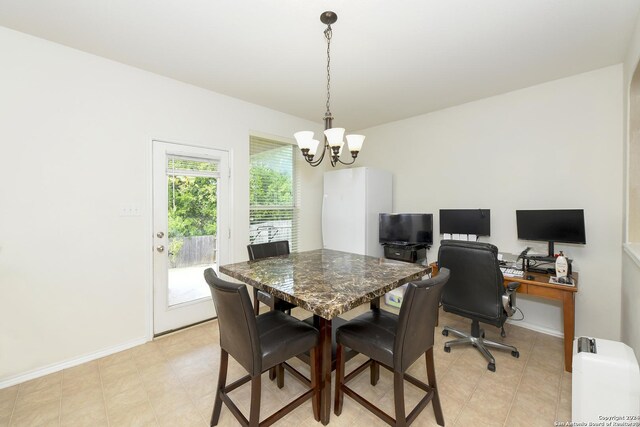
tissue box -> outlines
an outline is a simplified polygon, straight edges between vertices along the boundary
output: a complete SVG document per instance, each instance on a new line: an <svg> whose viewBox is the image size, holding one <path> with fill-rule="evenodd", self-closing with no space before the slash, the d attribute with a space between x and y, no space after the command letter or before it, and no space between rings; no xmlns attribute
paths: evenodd
<svg viewBox="0 0 640 427"><path fill-rule="evenodd" d="M394 289L385 295L385 304L393 307L400 308L401 306L404 295L407 285L405 284L398 288Z"/></svg>

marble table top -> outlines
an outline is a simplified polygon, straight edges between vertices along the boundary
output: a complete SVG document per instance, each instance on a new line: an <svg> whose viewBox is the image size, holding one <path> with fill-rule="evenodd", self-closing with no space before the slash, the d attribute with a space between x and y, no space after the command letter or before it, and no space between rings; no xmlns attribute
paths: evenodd
<svg viewBox="0 0 640 427"><path fill-rule="evenodd" d="M331 319L339 315L386 293L395 288L411 281L419 280L430 271L430 267L380 258L324 249L320 249L275 257L220 266L220 272L292 303L326 319Z"/></svg>

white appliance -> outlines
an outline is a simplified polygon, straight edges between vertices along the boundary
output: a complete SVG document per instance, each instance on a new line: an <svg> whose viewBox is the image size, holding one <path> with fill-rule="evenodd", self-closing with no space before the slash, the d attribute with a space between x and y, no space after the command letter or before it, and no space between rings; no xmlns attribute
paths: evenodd
<svg viewBox="0 0 640 427"><path fill-rule="evenodd" d="M379 257L383 257L383 249L378 240L379 228L379 213L392 213L392 176L390 172L366 167L353 168L330 171L324 174L324 193L322 209L322 226L323 248Z"/></svg>
<svg viewBox="0 0 640 427"><path fill-rule="evenodd" d="M572 403L572 417L573 425L638 425L640 413L640 374L637 360L632 349L624 343L609 340L581 337L575 339L573 345ZM623 424L628 421L632 424Z"/></svg>

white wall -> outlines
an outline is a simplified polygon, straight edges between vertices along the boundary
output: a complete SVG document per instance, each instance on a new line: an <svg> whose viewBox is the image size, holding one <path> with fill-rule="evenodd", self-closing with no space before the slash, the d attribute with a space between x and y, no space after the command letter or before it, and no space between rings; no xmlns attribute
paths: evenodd
<svg viewBox="0 0 640 427"><path fill-rule="evenodd" d="M623 341L634 349L636 356L640 361L640 312L638 308L640 304L640 242L635 241L631 244L626 243L623 254L622 273L622 292L621 333ZM639 18L627 52L623 67L624 71L623 104L623 125L624 147L623 153L624 185L623 212L625 220L623 222L623 234L625 242L629 242L628 227L629 216L628 211L629 202L628 197L629 181L629 144L635 131L636 141L638 129L629 129L629 123L638 123L639 117L634 117L632 121L630 114L640 114L637 107L639 103L637 98L635 102L635 109L630 109L631 97L637 95L630 92L631 82L638 65L640 57L640 18Z"/></svg>
<svg viewBox="0 0 640 427"><path fill-rule="evenodd" d="M248 227L248 144L250 132L287 137L299 129L321 130L321 123L313 123L123 65L0 27L0 160L0 384L7 384L40 369L145 340L149 331L151 276L151 212L150 159L152 138L230 150L232 154L232 198L233 204L232 261L247 259ZM302 188L300 250L321 247L320 225L322 170L305 166L301 167ZM141 217L119 217L120 205L134 203L142 207Z"/></svg>
<svg viewBox="0 0 640 427"><path fill-rule="evenodd" d="M638 308L640 305L640 262L638 256L640 252L640 245L636 244L634 249L635 253L631 254L625 249L622 258L622 298L621 337L622 341L633 348L637 359L640 361L640 311Z"/></svg>
<svg viewBox="0 0 640 427"><path fill-rule="evenodd" d="M380 167L394 173L394 210L398 212L434 212L434 232L439 231L438 208L491 208L491 238L482 240L496 244L501 251L519 253L526 245L546 254L546 243L517 241L515 209L583 208L585 212L587 245L556 244L556 248L575 260L575 268L580 274L579 291L576 298L576 333L612 339L620 339L622 183L622 65L617 65L385 125L364 130L367 137L359 164ZM529 324L541 330L563 331L560 305L529 297L520 297L519 302ZM438 241L428 255L430 261L437 259Z"/></svg>

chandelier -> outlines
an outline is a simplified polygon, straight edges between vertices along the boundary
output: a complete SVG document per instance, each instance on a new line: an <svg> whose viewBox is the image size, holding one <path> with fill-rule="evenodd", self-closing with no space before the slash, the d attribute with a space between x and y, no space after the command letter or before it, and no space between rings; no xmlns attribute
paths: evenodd
<svg viewBox="0 0 640 427"><path fill-rule="evenodd" d="M347 143L352 159L350 162L345 162L340 159L344 145L344 128L332 128L333 115L330 110L330 44L332 36L332 30L331 25L337 21L337 15L331 11L326 11L320 15L321 22L327 25L324 34L327 44L327 89L326 112L324 117L325 127L323 144L320 156L316 158L318 148L320 144L320 140L314 139L313 131L304 131L296 132L294 136L305 160L313 167L318 166L323 160L327 151L332 166L334 167L339 163L346 165L353 164L358 154L361 150L365 136L352 134L346 136Z"/></svg>

